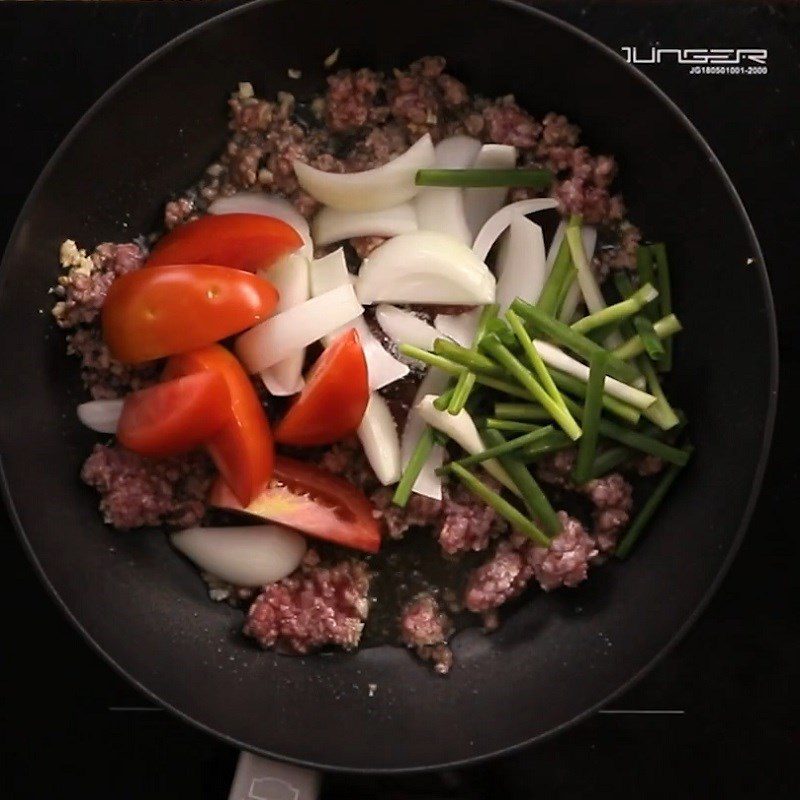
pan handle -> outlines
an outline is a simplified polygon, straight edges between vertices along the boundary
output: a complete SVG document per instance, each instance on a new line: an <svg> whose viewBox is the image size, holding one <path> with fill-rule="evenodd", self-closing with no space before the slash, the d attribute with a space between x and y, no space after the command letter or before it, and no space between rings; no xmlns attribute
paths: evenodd
<svg viewBox="0 0 800 800"><path fill-rule="evenodd" d="M228 800L318 800L322 776L316 771L268 759L242 750L239 756L233 782Z"/></svg>

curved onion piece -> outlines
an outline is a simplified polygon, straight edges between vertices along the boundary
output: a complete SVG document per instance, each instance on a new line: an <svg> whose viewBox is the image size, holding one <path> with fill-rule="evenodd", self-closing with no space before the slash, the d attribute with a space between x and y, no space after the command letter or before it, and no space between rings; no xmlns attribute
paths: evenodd
<svg viewBox="0 0 800 800"><path fill-rule="evenodd" d="M373 334L363 317L359 317L354 322L349 323L326 336L323 340L326 346L335 338L351 327L357 329L367 366L370 390L377 390L404 377L411 371L408 366L395 358L388 352ZM337 251L314 261L311 266L311 277L312 295L316 296L321 293L343 286L351 286L351 276L348 271L343 251L340 247Z"/></svg>
<svg viewBox="0 0 800 800"><path fill-rule="evenodd" d="M285 256L267 270L259 271L258 275L271 283L278 290L279 298L275 312L280 313L308 300L310 295L309 280L309 262L305 255L296 253ZM268 391L275 396L287 396L299 392L304 386L302 371L305 355L305 348L300 348L285 359L261 372L261 377Z"/></svg>
<svg viewBox="0 0 800 800"><path fill-rule="evenodd" d="M496 301L500 307L500 312L504 313L517 296L532 304L538 299L547 276L544 240L541 227L524 216L520 215L514 218L501 240L495 264L495 273L497 277Z"/></svg>
<svg viewBox="0 0 800 800"><path fill-rule="evenodd" d="M387 336L394 341L401 344L407 344L429 350L433 349L433 343L439 335L439 331L412 312L387 304L379 304L375 310L375 316L378 323Z"/></svg>
<svg viewBox="0 0 800 800"><path fill-rule="evenodd" d="M83 425L99 433L112 434L116 432L118 421L122 410L124 399L113 399L111 400L94 400L77 405L77 416Z"/></svg>
<svg viewBox="0 0 800 800"><path fill-rule="evenodd" d="M492 303L495 295L495 280L488 268L466 245L444 234L428 231L419 231L393 238L376 248L362 264L356 286L358 297L363 304L384 302L399 303L462 304L471 305Z"/></svg>
<svg viewBox="0 0 800 800"><path fill-rule="evenodd" d="M301 252L309 258L313 256L313 247L308 222L289 201L280 196L262 192L242 191L227 197L217 198L208 208L209 213L214 214L247 213L264 215L282 220L294 228L303 240L303 245Z"/></svg>
<svg viewBox="0 0 800 800"><path fill-rule="evenodd" d="M415 406L427 395L440 395L446 388L450 380L450 376L435 368L430 368L420 383L411 408L407 416L401 439L401 466L405 469L427 424ZM441 501L442 493L442 481L436 470L443 465L444 449L435 443L411 490L415 493Z"/></svg>
<svg viewBox="0 0 800 800"><path fill-rule="evenodd" d="M274 524L236 527L195 527L172 534L170 538L173 545L202 570L236 586L245 587L259 587L281 579L292 573L300 564L306 551L305 538L293 530Z"/></svg>
<svg viewBox="0 0 800 800"><path fill-rule="evenodd" d="M268 319L238 337L235 347L237 355L251 372L260 372L290 356L299 349L307 346L355 319L364 312L356 297L352 286L348 284L306 301Z"/></svg>
<svg viewBox="0 0 800 800"><path fill-rule="evenodd" d="M477 188L473 187L464 189L464 208L467 222L473 242L484 223L504 205L508 192L508 187ZM481 148L472 166L476 168L489 169L511 169L515 167L517 158L517 152L515 146L496 144L485 144Z"/></svg>
<svg viewBox="0 0 800 800"><path fill-rule="evenodd" d="M434 326L438 332L464 347L471 347L476 333L482 309L478 307L469 311L454 315L442 314L437 315L434 320Z"/></svg>
<svg viewBox="0 0 800 800"><path fill-rule="evenodd" d="M513 203L503 207L485 223L476 237L472 248L477 257L484 262L492 247L502 234L510 225L513 219L520 215L526 215L557 207L557 201L552 198L534 198Z"/></svg>
<svg viewBox="0 0 800 800"><path fill-rule="evenodd" d="M358 429L358 436L368 460L379 481L384 485L395 483L399 480L401 473L400 450L398 432L391 412L384 398L376 392L372 392L364 415Z"/></svg>
<svg viewBox="0 0 800 800"><path fill-rule="evenodd" d="M440 232L449 235L468 246L472 244L473 236L467 221L464 190L457 187L423 187L415 199L416 212L420 229ZM457 169L471 167L482 147L477 139L461 135L457 135L443 140L435 146L435 167L446 169Z"/></svg>
<svg viewBox="0 0 800 800"><path fill-rule="evenodd" d="M417 216L414 207L411 203L403 203L389 208L370 211L353 211L324 207L317 213L312 223L314 241L319 247L354 237L365 236L381 236L390 237L418 230Z"/></svg>
<svg viewBox="0 0 800 800"><path fill-rule="evenodd" d="M450 414L447 410L439 411L434 405L437 396L431 394L423 397L415 406L423 420L432 427L446 434L471 455L483 452L486 448L472 418L465 409L454 415ZM514 493L519 495L519 490L497 459L488 459L481 462L481 467Z"/></svg>
<svg viewBox="0 0 800 800"><path fill-rule="evenodd" d="M416 196L419 190L415 182L417 170L433 167L434 161L434 150L430 135L426 134L400 156L377 168L357 173L331 173L316 169L300 161L293 161L295 173L302 188L316 199L326 205L342 210L363 211L383 209L403 203Z"/></svg>

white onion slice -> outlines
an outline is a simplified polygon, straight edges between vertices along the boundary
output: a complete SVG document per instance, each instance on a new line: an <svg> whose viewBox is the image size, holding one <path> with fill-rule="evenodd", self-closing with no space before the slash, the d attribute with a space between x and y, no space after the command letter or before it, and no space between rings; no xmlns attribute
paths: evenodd
<svg viewBox="0 0 800 800"><path fill-rule="evenodd" d="M356 286L359 299L364 304L384 302L397 303L462 304L471 305L492 303L495 296L495 279L486 265L466 245L444 234L427 231L418 231L393 238L376 248L362 264Z"/></svg>
<svg viewBox="0 0 800 800"><path fill-rule="evenodd" d="M417 170L431 167L434 163L434 149L430 135L426 134L405 152L388 163L374 169L355 173L331 173L316 169L299 161L293 161L295 173L302 188L325 205L344 210L362 211L383 209L403 203L416 196L419 190L415 182Z"/></svg>
<svg viewBox="0 0 800 800"><path fill-rule="evenodd" d="M465 409L454 415L450 414L447 410L439 411L433 404L436 399L436 395L430 394L423 397L415 406L423 420L436 429L441 431L455 441L470 455L480 453L486 449L472 418ZM519 491L505 470L496 459L488 459L480 462L481 467L514 493L519 495Z"/></svg>
<svg viewBox="0 0 800 800"><path fill-rule="evenodd" d="M240 359L251 372L259 372L281 361L299 349L305 347L360 316L364 311L356 297L352 286L348 284L306 301L270 318L244 333L237 339L235 349Z"/></svg>
<svg viewBox="0 0 800 800"><path fill-rule="evenodd" d="M484 223L504 205L508 192L508 187L477 188L473 187L464 189L464 206L467 222L473 242ZM515 167L517 158L517 152L515 146L496 144L483 144L472 166L476 168L487 169L511 169Z"/></svg>
<svg viewBox="0 0 800 800"><path fill-rule="evenodd" d="M258 275L272 284L280 296L274 313L280 313L308 300L310 295L309 276L309 263L306 255L295 253L284 257L266 270L259 271ZM261 377L268 391L275 396L287 396L299 392L304 386L302 371L305 355L305 348L300 348L285 359L261 372Z"/></svg>
<svg viewBox="0 0 800 800"><path fill-rule="evenodd" d="M422 187L415 199L416 212L420 229L440 232L449 235L470 247L474 238L467 221L464 189L457 187ZM435 167L445 169L460 169L470 167L474 162L481 148L480 141L462 134L444 139L435 146Z"/></svg>
<svg viewBox="0 0 800 800"><path fill-rule="evenodd" d="M472 249L480 260L485 261L493 245L510 225L513 219L520 215L526 215L557 207L557 201L552 198L535 198L519 201L505 206L487 220L476 237Z"/></svg>
<svg viewBox="0 0 800 800"><path fill-rule="evenodd" d="M327 347L336 338L350 328L354 326L359 335L360 341L367 365L369 385L371 390L377 390L404 377L410 371L408 366L393 357L373 334L362 316L325 336L323 341ZM344 286L351 285L343 250L340 247L337 251L313 262L311 266L311 276L312 296Z"/></svg>
<svg viewBox="0 0 800 800"><path fill-rule="evenodd" d="M432 349L435 339L439 336L439 332L432 326L417 316L413 312L387 304L381 304L375 307L375 315L377 322L390 339L400 344L407 344L428 350Z"/></svg>
<svg viewBox="0 0 800 800"><path fill-rule="evenodd" d="M354 211L323 207L316 215L312 223L313 237L318 247L355 237L364 236L381 236L390 237L418 230L417 216L414 207L411 203L403 203L389 208L367 211Z"/></svg>
<svg viewBox="0 0 800 800"><path fill-rule="evenodd" d="M173 545L202 570L236 586L247 587L259 587L281 579L292 573L299 566L306 551L305 538L293 530L274 524L236 527L195 527L172 534L170 538Z"/></svg>
<svg viewBox="0 0 800 800"><path fill-rule="evenodd" d="M546 257L543 236L541 227L524 216L520 215L513 220L501 240L495 264L495 273L497 277L496 301L499 305L501 314L507 310L515 298L519 297L528 302L533 303L539 298L546 278Z"/></svg>
<svg viewBox="0 0 800 800"><path fill-rule="evenodd" d="M459 314L438 314L434 320L434 326L439 333L453 340L458 344L464 347L472 347L482 310L481 306Z"/></svg>
<svg viewBox="0 0 800 800"><path fill-rule="evenodd" d="M207 211L212 214L249 213L272 217L282 220L294 228L303 240L302 253L309 257L313 257L313 247L308 222L289 201L278 195L261 192L243 191L227 197L220 198L211 203Z"/></svg>
<svg viewBox="0 0 800 800"><path fill-rule="evenodd" d="M124 401L123 399L113 399L109 400L94 400L77 405L77 415L81 423L87 427L99 433L112 434L116 432L118 421L121 414Z"/></svg>
<svg viewBox="0 0 800 800"><path fill-rule="evenodd" d="M401 473L400 448L397 428L387 403L379 393L372 392L366 410L358 429L358 436L368 460L379 481L384 485L395 483L399 480Z"/></svg>
<svg viewBox="0 0 800 800"><path fill-rule="evenodd" d="M575 315L579 303L582 297L580 287L577 281L573 281L566 295L559 315L559 319L564 322L571 323ZM590 226L584 226L582 229L582 238L587 257L591 263L595 250L597 238L597 228ZM566 228L562 221L561 239Z"/></svg>
<svg viewBox="0 0 800 800"><path fill-rule="evenodd" d="M426 395L440 395L446 388L450 380L450 376L435 368L429 368L418 388L411 408L406 419L401 439L401 459L402 469L406 468L421 436L427 425L416 406ZM442 493L442 479L435 471L442 466L444 455L444 448L435 443L411 490L415 493L441 501Z"/></svg>
<svg viewBox="0 0 800 800"><path fill-rule="evenodd" d="M548 366L566 373L584 382L588 382L589 374L589 367L565 353L550 343L538 339L533 341L537 351L543 360ZM657 400L654 396L610 377L606 377L604 383L604 389L606 393L642 410L647 409Z"/></svg>

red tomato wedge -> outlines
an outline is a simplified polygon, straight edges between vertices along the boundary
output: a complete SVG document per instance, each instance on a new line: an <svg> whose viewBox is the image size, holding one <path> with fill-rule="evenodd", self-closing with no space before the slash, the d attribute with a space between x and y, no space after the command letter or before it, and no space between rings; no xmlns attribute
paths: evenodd
<svg viewBox="0 0 800 800"><path fill-rule="evenodd" d="M231 405L230 393L224 377L215 371L189 375L162 383L127 395L117 428L117 438L124 447L141 455L152 457L167 457L187 452L203 444L219 431L229 418Z"/></svg>
<svg viewBox="0 0 800 800"><path fill-rule="evenodd" d="M210 503L215 506L244 512L294 528L309 535L341 545L368 552L377 552L380 547L380 530L371 504L363 492L343 478L312 464L277 455L273 478L270 484L248 504L239 504L236 496L221 478L217 480L211 490Z"/></svg>
<svg viewBox="0 0 800 800"><path fill-rule="evenodd" d="M269 317L277 305L278 293L270 283L246 272L207 264L167 266L157 270L138 270L117 278L111 286L102 309L103 336L115 358L126 363L138 363L203 347L251 327Z"/></svg>
<svg viewBox="0 0 800 800"><path fill-rule="evenodd" d="M207 441L206 447L216 466L240 503L248 505L269 482L273 472L274 450L269 422L251 381L234 355L221 345L214 345L170 358L163 373L166 380L202 372L213 372L223 376L231 399L227 418L222 428Z"/></svg>
<svg viewBox="0 0 800 800"><path fill-rule="evenodd" d="M276 428L275 437L277 442L295 446L312 446L330 444L354 433L362 420L369 398L369 388L366 362L357 332L351 329L335 340L322 354L313 366L306 378L306 385Z"/></svg>
<svg viewBox="0 0 800 800"><path fill-rule="evenodd" d="M253 272L270 266L280 257L301 247L302 239L295 229L282 220L257 214L236 213L220 215L208 215L177 227L158 241L145 265L149 267L176 264L191 264L196 263L213 264Z"/></svg>

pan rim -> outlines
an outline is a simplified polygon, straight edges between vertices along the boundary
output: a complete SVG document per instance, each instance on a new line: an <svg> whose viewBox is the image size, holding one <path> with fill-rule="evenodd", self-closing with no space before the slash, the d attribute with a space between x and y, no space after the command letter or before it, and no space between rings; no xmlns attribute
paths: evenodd
<svg viewBox="0 0 800 800"><path fill-rule="evenodd" d="M351 767L295 757L253 746L198 720L160 697L137 679L96 642L63 600L43 569L24 530L8 482L3 457L0 452L0 491L18 538L38 577L61 611L83 638L115 671L157 705L196 728L240 750L247 750L269 758L324 772L376 775L409 774L470 766L511 754L548 740L583 721L630 689L655 668L685 636L705 609L727 574L747 532L760 491L770 452L777 409L779 366L777 324L771 287L762 250L744 204L727 172L703 136L679 106L647 76L627 62L609 46L573 25L547 12L516 0L485 0L490 3L534 16L564 31L613 61L647 89L675 117L705 154L733 202L754 254L765 305L769 344L769 398L758 459L746 505L730 547L717 573L692 612L658 652L640 669L600 701L549 730L510 745L473 756L447 761L399 767ZM189 39L223 21L258 7L290 0L254 0L214 16L192 27L168 41L141 60L110 86L84 113L49 158L28 195L10 232L0 267L0 295L7 279L8 244L16 240L30 208L37 199L45 182L65 151L106 103L157 60Z"/></svg>

